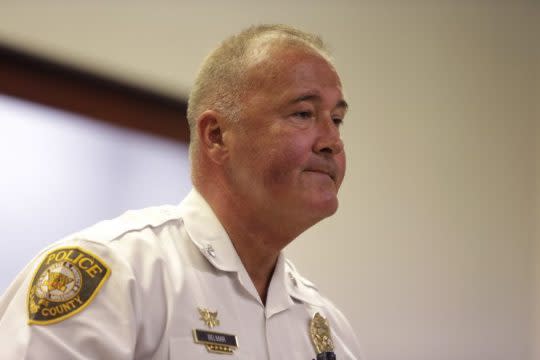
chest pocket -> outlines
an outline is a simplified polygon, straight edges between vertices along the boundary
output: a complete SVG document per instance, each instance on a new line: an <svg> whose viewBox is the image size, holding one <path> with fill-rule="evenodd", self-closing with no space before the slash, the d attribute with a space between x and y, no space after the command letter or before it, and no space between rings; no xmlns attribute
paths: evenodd
<svg viewBox="0 0 540 360"><path fill-rule="evenodd" d="M219 359L224 360L246 360L248 357L243 356L240 348L234 350L233 354L222 354L209 352L204 344L195 343L192 337L180 337L176 338L171 338L169 342L169 360L215 360Z"/></svg>

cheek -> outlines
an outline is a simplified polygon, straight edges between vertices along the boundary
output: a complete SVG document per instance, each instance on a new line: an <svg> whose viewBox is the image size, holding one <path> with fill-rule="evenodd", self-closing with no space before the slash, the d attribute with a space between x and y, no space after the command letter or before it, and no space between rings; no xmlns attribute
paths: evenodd
<svg viewBox="0 0 540 360"><path fill-rule="evenodd" d="M311 151L309 146L306 145L307 142L290 140L291 141L281 141L273 146L271 151L264 153L262 161L265 163L264 168L264 176L266 184L280 184L289 183L300 174L309 159Z"/></svg>

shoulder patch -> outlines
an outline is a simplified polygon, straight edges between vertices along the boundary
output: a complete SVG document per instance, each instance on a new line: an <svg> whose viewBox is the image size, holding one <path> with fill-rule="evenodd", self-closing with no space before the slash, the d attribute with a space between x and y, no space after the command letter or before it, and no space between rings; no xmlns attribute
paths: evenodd
<svg viewBox="0 0 540 360"><path fill-rule="evenodd" d="M59 322L82 311L94 298L111 273L110 269L103 260L90 252L77 247L64 247L54 249L47 254L38 267L30 284L27 298L28 320L29 324L47 325Z"/></svg>

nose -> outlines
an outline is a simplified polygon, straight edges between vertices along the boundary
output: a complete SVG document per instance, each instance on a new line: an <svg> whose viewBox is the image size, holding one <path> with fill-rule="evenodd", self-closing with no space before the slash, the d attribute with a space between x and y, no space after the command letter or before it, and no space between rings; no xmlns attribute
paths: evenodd
<svg viewBox="0 0 540 360"><path fill-rule="evenodd" d="M314 152L319 154L334 155L341 153L344 149L344 145L340 135L340 132L337 124L335 124L332 118L329 116L319 120L317 125L318 133L317 139L314 144L313 149Z"/></svg>

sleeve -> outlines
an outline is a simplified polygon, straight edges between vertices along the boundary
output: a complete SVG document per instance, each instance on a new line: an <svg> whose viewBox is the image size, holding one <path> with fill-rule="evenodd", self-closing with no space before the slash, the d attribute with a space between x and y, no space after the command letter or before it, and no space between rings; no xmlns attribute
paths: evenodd
<svg viewBox="0 0 540 360"><path fill-rule="evenodd" d="M134 278L128 264L120 258L105 244L77 240L53 246L34 259L17 277L0 300L0 334L2 359L53 359L57 360L98 359L134 359L138 325L137 312L138 296Z"/></svg>

